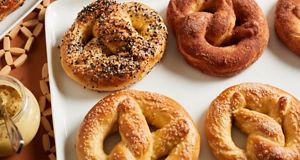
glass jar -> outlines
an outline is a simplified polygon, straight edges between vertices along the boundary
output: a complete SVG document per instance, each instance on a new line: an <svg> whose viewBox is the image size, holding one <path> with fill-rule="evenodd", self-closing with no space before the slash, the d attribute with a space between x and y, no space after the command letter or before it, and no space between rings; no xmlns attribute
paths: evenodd
<svg viewBox="0 0 300 160"><path fill-rule="evenodd" d="M18 109L11 117L14 122L18 128L24 140L25 144L25 146L32 141L38 130L40 122L40 112L38 103L35 97L34 96L21 82L14 78L10 76L0 76L0 90L2 85L2 87L7 86L16 90L19 95L19 100L21 101L19 106ZM7 133L3 118L0 121L0 157L2 156L6 156L14 154Z"/></svg>

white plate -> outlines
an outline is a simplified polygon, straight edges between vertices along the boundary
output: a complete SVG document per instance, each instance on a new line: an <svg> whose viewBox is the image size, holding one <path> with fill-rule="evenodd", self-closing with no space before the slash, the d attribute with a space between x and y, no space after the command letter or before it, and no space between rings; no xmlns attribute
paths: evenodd
<svg viewBox="0 0 300 160"><path fill-rule="evenodd" d="M1 21L0 22L0 39L6 35L4 34L6 34L27 15L43 0L25 0L24 4L10 14Z"/></svg>
<svg viewBox="0 0 300 160"><path fill-rule="evenodd" d="M283 89L300 98L300 85L299 81L300 65L300 57L287 50L277 38L274 32L273 22L276 0L257 0L257 2L262 8L269 22L271 35L269 44L261 58L250 67L236 76L229 78L217 78L205 75L188 65L177 51L173 34L169 31L168 49L162 61L143 79L131 88L156 92L166 95L173 98L183 105L193 118L199 128L201 135L201 159L213 159L212 153L210 152L203 129L204 120L206 111L210 103L221 91L230 86L243 82L261 82L273 85ZM75 159L75 136L81 122L86 114L96 102L108 93L99 93L85 89L77 84L67 77L60 64L59 57L59 49L57 48L61 41L63 34L72 24L77 14L84 7L91 1L73 0L61 0L53 3L48 9L46 15L46 34L48 58L50 82L54 125L56 140L56 145L57 157L59 160L66 159L71 160ZM152 1L143 0L144 2L158 11L165 18L168 0ZM234 137L241 139L242 135L236 133Z"/></svg>

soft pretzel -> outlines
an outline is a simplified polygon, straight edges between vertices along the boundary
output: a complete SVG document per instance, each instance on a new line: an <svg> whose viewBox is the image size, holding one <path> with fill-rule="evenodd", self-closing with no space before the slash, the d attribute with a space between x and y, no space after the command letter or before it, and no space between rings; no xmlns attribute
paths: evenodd
<svg viewBox="0 0 300 160"><path fill-rule="evenodd" d="M165 96L147 92L130 90L125 90L114 93L106 97L100 101L89 111L81 125L77 138L76 144L77 158L80 160L102 160L106 159L111 160L130 159L145 160L165 158L167 160L196 160L198 156L200 148L200 136L195 125L188 114L180 104ZM121 141L114 147L109 155L106 155L103 150L103 142L105 138L118 129L121 136ZM153 133L149 130L148 123L157 128Z"/></svg>
<svg viewBox="0 0 300 160"><path fill-rule="evenodd" d="M61 45L61 62L64 69L69 77L84 86L91 89L103 91L119 90L143 78L162 57L165 50L167 38L167 30L162 19L157 12L145 5L137 2L117 3L113 0L97 0L83 9L78 15L77 19L70 29L66 32Z"/></svg>
<svg viewBox="0 0 300 160"><path fill-rule="evenodd" d="M9 14L15 10L23 4L25 0L0 0L0 21L2 20Z"/></svg>
<svg viewBox="0 0 300 160"><path fill-rule="evenodd" d="M277 34L280 39L290 50L299 55L300 55L300 4L300 0L279 0L277 3L276 11L275 26L275 30Z"/></svg>
<svg viewBox="0 0 300 160"><path fill-rule="evenodd" d="M170 0L167 12L167 19L176 36L177 46L179 50L188 63L205 73L217 76L231 76L243 70L256 61L262 53L268 42L269 36L268 24L261 10L254 0L198 0Z"/></svg>
<svg viewBox="0 0 300 160"><path fill-rule="evenodd" d="M205 126L208 142L215 156L221 160L300 160L300 103L296 98L284 91L268 85L256 83L244 83L229 88L222 92L211 104L207 114ZM246 151L243 150L236 146L231 137L232 122L242 131L248 135L246 147Z"/></svg>

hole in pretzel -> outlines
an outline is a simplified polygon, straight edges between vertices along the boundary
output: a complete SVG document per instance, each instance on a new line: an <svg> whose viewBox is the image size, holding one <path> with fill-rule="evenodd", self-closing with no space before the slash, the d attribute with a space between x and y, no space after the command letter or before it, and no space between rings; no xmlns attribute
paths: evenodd
<svg viewBox="0 0 300 160"><path fill-rule="evenodd" d="M205 0L205 3L204 1L203 5L199 11L204 12L212 13L212 14L216 12L216 5L213 0Z"/></svg>
<svg viewBox="0 0 300 160"><path fill-rule="evenodd" d="M213 14L214 12L215 14L215 9L210 7L209 8L205 8L200 12L205 12Z"/></svg>
<svg viewBox="0 0 300 160"><path fill-rule="evenodd" d="M105 138L103 144L103 149L106 154L112 153L111 152L116 145L121 142L121 135L119 133L118 129L118 125L116 122L111 129L110 133Z"/></svg>
<svg viewBox="0 0 300 160"><path fill-rule="evenodd" d="M241 26L242 22L241 20L237 18L235 22L235 27L240 26Z"/></svg>
<svg viewBox="0 0 300 160"><path fill-rule="evenodd" d="M231 134L232 139L236 146L243 150L245 150L246 149L247 135L240 130L239 128L234 125L233 125L231 130L232 136Z"/></svg>
<svg viewBox="0 0 300 160"><path fill-rule="evenodd" d="M151 133L156 131L157 130L159 129L154 126L148 123L149 128Z"/></svg>
<svg viewBox="0 0 300 160"><path fill-rule="evenodd" d="M167 155L162 157L161 157L156 160L164 160L169 156Z"/></svg>
<svg viewBox="0 0 300 160"><path fill-rule="evenodd" d="M118 131L113 133L112 133L107 136L104 141L104 145L103 148L105 153L107 154L111 153L112 149L119 143L121 142L121 137Z"/></svg>

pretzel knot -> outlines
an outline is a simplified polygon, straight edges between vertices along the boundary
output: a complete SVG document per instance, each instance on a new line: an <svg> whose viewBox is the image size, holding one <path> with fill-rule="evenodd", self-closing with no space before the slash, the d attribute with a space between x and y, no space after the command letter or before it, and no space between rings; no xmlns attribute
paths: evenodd
<svg viewBox="0 0 300 160"><path fill-rule="evenodd" d="M218 159L227 160L231 159L270 160L300 160L300 102L292 96L284 91L271 86L257 83L244 83L239 85L231 87L222 92L211 104L206 118L205 127L209 144L214 154ZM242 131L248 135L246 147L246 152L235 145L231 137L231 131L232 121Z"/></svg>
<svg viewBox="0 0 300 160"><path fill-rule="evenodd" d="M162 57L165 50L168 32L162 19L157 12L145 5L137 2L118 3L113 0L97 0L83 9L78 15L75 22L65 35L61 47L61 62L64 69L71 78L83 85L89 88L102 91L122 89L144 77Z"/></svg>
<svg viewBox="0 0 300 160"><path fill-rule="evenodd" d="M300 31L299 27L300 21L300 1L298 0L280 0L277 2L276 11L275 26L275 30L278 36L283 43L292 51L298 55L300 55Z"/></svg>
<svg viewBox="0 0 300 160"><path fill-rule="evenodd" d="M254 0L207 0L203 1L195 0L171 0L168 7L167 18L176 35L177 44L178 48L188 63L205 73L217 76L231 76L241 71L253 63L259 58L267 44L269 36L268 24L261 10Z"/></svg>
<svg viewBox="0 0 300 160"><path fill-rule="evenodd" d="M90 110L80 127L76 145L78 159L95 159L99 160L108 159L114 160L127 159L139 159L141 160L165 158L168 160L184 159L182 160L195 160L198 156L200 148L200 136L193 122L185 110L175 101L167 97L152 93L129 90L114 93L100 101ZM105 137L118 130L121 136L121 141L112 150L107 156L103 149L103 142ZM154 126L158 130L151 132L147 124Z"/></svg>

